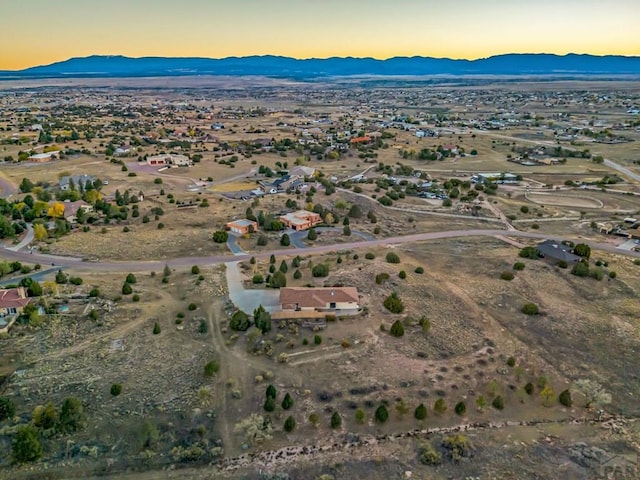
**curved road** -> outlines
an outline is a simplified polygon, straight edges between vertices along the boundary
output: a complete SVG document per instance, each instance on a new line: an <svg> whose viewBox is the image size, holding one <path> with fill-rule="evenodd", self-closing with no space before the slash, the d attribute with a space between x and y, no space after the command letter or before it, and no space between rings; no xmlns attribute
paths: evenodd
<svg viewBox="0 0 640 480"><path fill-rule="evenodd" d="M253 256L257 258L269 258L272 252L267 252L239 255L223 255L199 257L183 257L165 261L85 262L80 258L64 257L23 252L4 249L0 253L0 257L11 260L15 260L27 263L39 263L44 266L54 264L59 267L72 268L79 270L107 272L124 272L161 271L166 264L173 268L189 267L193 265L204 266L218 265L229 262L249 260ZM278 251L279 255L291 256L333 252L379 246L392 245L433 240L452 238L486 236L505 236L543 240L550 239L560 241L572 238L561 236L531 232L511 231L500 229L476 229L474 230L459 230L423 233L357 242L309 247L303 249L295 248ZM612 253L640 258L640 252L633 252L619 249L611 244L592 242L574 238L573 240L589 244L592 249L606 251Z"/></svg>

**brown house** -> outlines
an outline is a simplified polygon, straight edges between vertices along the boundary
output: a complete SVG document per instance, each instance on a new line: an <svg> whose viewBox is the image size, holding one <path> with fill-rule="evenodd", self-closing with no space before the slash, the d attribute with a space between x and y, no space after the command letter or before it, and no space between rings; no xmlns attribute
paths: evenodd
<svg viewBox="0 0 640 480"><path fill-rule="evenodd" d="M280 288L280 295L279 300L282 310L303 311L325 311L348 310L355 310L359 309L359 295L356 287L321 287L315 288L293 287Z"/></svg>
<svg viewBox="0 0 640 480"><path fill-rule="evenodd" d="M27 297L24 287L17 287L19 288L4 289L0 289L0 318L20 314L25 306L30 302L30 298Z"/></svg>
<svg viewBox="0 0 640 480"><path fill-rule="evenodd" d="M292 229L297 231L302 230L306 230L322 222L322 219L319 214L303 210L299 210L279 217L279 220L284 224L286 228Z"/></svg>
<svg viewBox="0 0 640 480"><path fill-rule="evenodd" d="M257 222L246 219L241 219L229 222L225 225L227 229L234 233L240 234L242 235L258 231L258 226Z"/></svg>

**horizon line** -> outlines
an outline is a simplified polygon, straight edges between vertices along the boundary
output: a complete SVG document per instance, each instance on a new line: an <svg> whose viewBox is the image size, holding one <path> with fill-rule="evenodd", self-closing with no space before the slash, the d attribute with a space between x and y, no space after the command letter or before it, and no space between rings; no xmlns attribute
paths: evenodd
<svg viewBox="0 0 640 480"><path fill-rule="evenodd" d="M577 53L579 52L556 53L552 52L504 52L480 57L468 58L437 57L426 55L397 55L386 57L341 55L310 57L299 57L269 53L265 54L236 55L232 55L221 57L187 56L148 55L140 56L130 56L122 53L106 54L90 54L82 56L75 56L53 61L48 63L33 65L18 69L1 69L0 71L11 72L18 72L33 68L44 67L66 62L75 59L85 59L95 57L116 57L132 59L160 58L173 59L195 59L222 60L236 58L269 57L285 58L302 61L313 60L348 59L386 61L401 58L427 58L439 60L466 61L475 61L487 59L495 57L511 55L551 55L559 57L564 57L572 55L581 56L604 57L609 57L640 58L639 54L620 54L616 53L604 54L596 54L585 52Z"/></svg>

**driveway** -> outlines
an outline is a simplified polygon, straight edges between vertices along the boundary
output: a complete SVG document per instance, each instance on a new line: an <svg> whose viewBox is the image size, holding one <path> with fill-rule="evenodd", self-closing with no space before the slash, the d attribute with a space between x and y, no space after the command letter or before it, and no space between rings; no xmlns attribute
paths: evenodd
<svg viewBox="0 0 640 480"><path fill-rule="evenodd" d="M33 229L32 224L27 224L27 231L25 236L22 241L15 245L7 248L7 250L14 251L18 251L29 245L33 241L34 237L34 233Z"/></svg>
<svg viewBox="0 0 640 480"><path fill-rule="evenodd" d="M238 236L230 232L228 236L227 242L227 246L231 252L235 255L244 255L246 252L238 245L237 240Z"/></svg>
<svg viewBox="0 0 640 480"><path fill-rule="evenodd" d="M233 302L236 307L250 315L258 306L262 305L267 311L271 312L279 310L279 289L245 289L243 283L243 277L239 267L239 262L226 262L226 277L230 300Z"/></svg>

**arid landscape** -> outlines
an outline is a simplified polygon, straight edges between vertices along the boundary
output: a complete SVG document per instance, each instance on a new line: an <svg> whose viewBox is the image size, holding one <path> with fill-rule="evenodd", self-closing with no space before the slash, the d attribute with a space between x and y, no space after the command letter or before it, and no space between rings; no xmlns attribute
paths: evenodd
<svg viewBox="0 0 640 480"><path fill-rule="evenodd" d="M159 78L151 79L3 80L0 84L0 234L3 243L0 252L0 477L15 479L109 478L267 479L637 478L637 452L640 447L638 353L640 346L640 128L638 81L460 81L460 85L368 79L300 81L252 77Z"/></svg>

